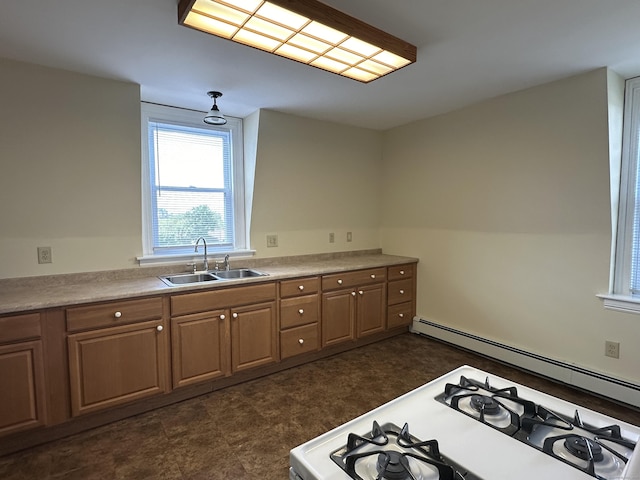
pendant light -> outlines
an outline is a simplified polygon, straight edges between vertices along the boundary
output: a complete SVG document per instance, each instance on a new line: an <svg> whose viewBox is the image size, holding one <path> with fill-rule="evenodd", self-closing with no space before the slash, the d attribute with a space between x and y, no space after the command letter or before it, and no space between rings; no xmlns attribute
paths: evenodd
<svg viewBox="0 0 640 480"><path fill-rule="evenodd" d="M228 122L225 117L218 107L216 101L216 99L222 96L222 93L217 91L210 91L206 93L212 98L214 103L209 112L204 118L204 123L212 125L224 125Z"/></svg>

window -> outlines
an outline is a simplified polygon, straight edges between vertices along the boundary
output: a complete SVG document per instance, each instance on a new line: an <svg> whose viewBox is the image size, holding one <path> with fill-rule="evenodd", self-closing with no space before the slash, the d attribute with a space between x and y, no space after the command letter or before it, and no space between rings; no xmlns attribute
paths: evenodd
<svg viewBox="0 0 640 480"><path fill-rule="evenodd" d="M633 302L640 302L640 176L638 171L640 167L640 77L627 80L625 90L622 150L622 159L617 231L613 278L613 296L603 296L613 298L617 295L626 297ZM618 310L640 312L640 303L624 305L620 302ZM615 301L613 306L605 301L605 306L615 308Z"/></svg>
<svg viewBox="0 0 640 480"><path fill-rule="evenodd" d="M202 121L204 113L187 110L143 103L142 108L143 153L142 157L143 187L143 244L144 256L140 259L141 263L179 256L193 256L195 242L200 236L205 238L210 253L228 253L246 248L244 212L244 187L242 145L242 124L240 119L230 118L225 126L209 126Z"/></svg>

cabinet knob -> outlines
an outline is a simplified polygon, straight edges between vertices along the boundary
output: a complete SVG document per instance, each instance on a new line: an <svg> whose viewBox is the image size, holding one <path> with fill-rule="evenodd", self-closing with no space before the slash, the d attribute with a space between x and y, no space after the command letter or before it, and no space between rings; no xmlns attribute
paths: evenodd
<svg viewBox="0 0 640 480"><path fill-rule="evenodd" d="M404 270L400 270L400 275L405 275L405 271Z"/></svg>
<svg viewBox="0 0 640 480"><path fill-rule="evenodd" d="M371 274L370 276L373 280L374 278L375 280L376 276L375 274Z"/></svg>
<svg viewBox="0 0 640 480"><path fill-rule="evenodd" d="M404 314L403 313L399 313L401 314L398 314L399 318L404 318Z"/></svg>
<svg viewBox="0 0 640 480"><path fill-rule="evenodd" d="M343 280L342 279L338 279L337 281L338 285L342 285L343 284Z"/></svg>
<svg viewBox="0 0 640 480"><path fill-rule="evenodd" d="M302 345L304 344L304 339L300 338L298 341L299 344Z"/></svg>
<svg viewBox="0 0 640 480"><path fill-rule="evenodd" d="M365 294L364 293L364 291L360 290L358 293L361 295Z"/></svg>
<svg viewBox="0 0 640 480"><path fill-rule="evenodd" d="M163 327L162 325L158 325L156 328L157 331L159 332L163 331Z"/></svg>
<svg viewBox="0 0 640 480"><path fill-rule="evenodd" d="M304 285L299 285L298 288L301 292L302 291L304 290Z"/></svg>
<svg viewBox="0 0 640 480"><path fill-rule="evenodd" d="M221 314L219 318L222 320L223 320L227 317L223 314Z"/></svg>
<svg viewBox="0 0 640 480"><path fill-rule="evenodd" d="M120 311L116 311L114 314L114 317L117 318L121 318L122 314Z"/></svg>
<svg viewBox="0 0 640 480"><path fill-rule="evenodd" d="M401 289L399 292L400 294L404 294L405 292L405 291Z"/></svg>
<svg viewBox="0 0 640 480"><path fill-rule="evenodd" d="M304 314L304 310L303 309L299 309L298 312L301 316L302 315Z"/></svg>
<svg viewBox="0 0 640 480"><path fill-rule="evenodd" d="M232 316L234 319L238 318L238 313L235 313L235 311L232 315Z"/></svg>
<svg viewBox="0 0 640 480"><path fill-rule="evenodd" d="M355 296L356 294L356 292L354 291L350 293L352 294L350 295Z"/></svg>

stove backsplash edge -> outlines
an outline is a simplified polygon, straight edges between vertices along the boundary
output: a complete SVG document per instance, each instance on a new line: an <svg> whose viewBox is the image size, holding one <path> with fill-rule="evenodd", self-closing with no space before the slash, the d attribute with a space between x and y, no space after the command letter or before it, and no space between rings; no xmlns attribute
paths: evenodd
<svg viewBox="0 0 640 480"><path fill-rule="evenodd" d="M640 385L635 384L583 368L519 349L462 331L438 324L423 318L415 316L410 329L412 333L422 335L446 342L472 351L480 354L558 381L611 399L640 409Z"/></svg>

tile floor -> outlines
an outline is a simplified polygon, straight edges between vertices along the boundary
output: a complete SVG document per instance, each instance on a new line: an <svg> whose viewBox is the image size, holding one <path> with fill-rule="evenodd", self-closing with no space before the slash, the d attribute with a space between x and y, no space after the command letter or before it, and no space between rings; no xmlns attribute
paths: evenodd
<svg viewBox="0 0 640 480"><path fill-rule="evenodd" d="M58 479L73 480L102 480L123 479L140 480L185 479L202 480L235 479L284 480L288 478L288 453L291 448L357 416L463 364L468 364L640 426L640 412L550 382L456 348L411 334L398 337L225 389L28 450L0 458L0 478L4 480Z"/></svg>

